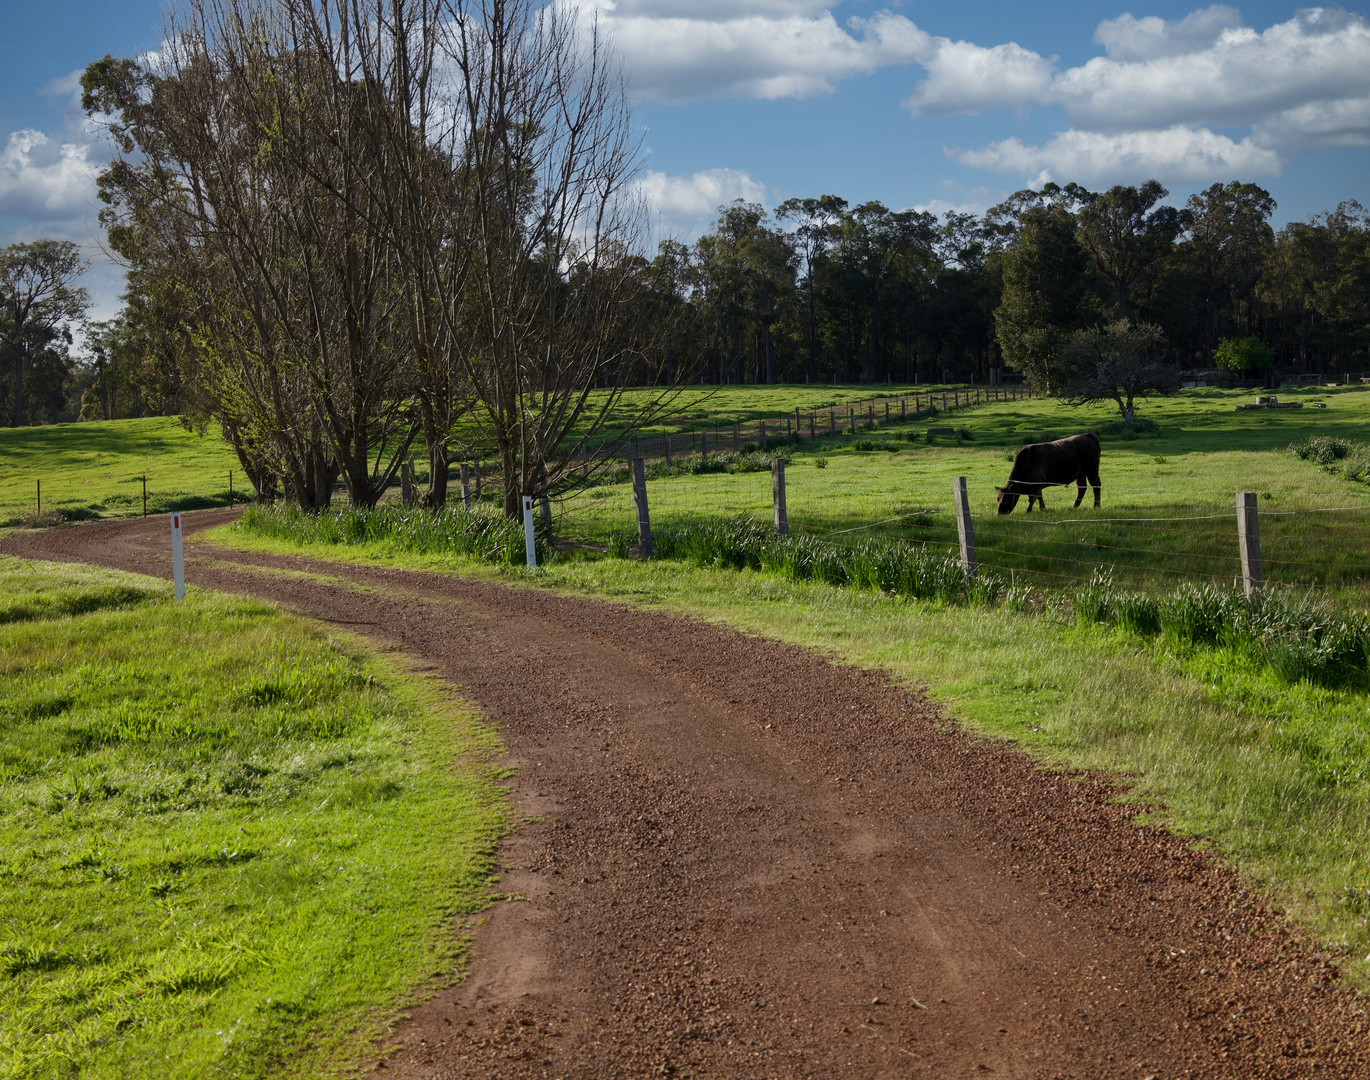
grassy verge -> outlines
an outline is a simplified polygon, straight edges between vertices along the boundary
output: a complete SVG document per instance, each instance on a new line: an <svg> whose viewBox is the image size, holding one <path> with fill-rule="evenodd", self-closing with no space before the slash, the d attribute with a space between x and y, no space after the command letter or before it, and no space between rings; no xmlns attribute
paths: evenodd
<svg viewBox="0 0 1370 1080"><path fill-rule="evenodd" d="M0 1077L329 1075L356 1060L387 1016L432 980L450 978L464 962L452 919L482 908L504 816L491 762L499 746L490 729L438 688L306 623L261 604L195 590L177 605L163 582L109 571L2 559L0 571Z"/></svg>
<svg viewBox="0 0 1370 1080"><path fill-rule="evenodd" d="M1115 770L1132 784L1132 798L1155 806L1173 830L1212 842L1224 858L1267 889L1291 914L1347 953L1351 977L1370 987L1370 910L1370 708L1361 689L1285 682L1259 656L1157 636L1145 637L1121 627L996 608L928 602L748 570L715 569L678 562L589 558L550 564L535 575L391 549L303 549L225 528L215 538L234 546L429 569L453 569L693 615L825 652L843 661L880 668L913 685L928 686L959 720L984 733L1010 739L1051 764Z"/></svg>

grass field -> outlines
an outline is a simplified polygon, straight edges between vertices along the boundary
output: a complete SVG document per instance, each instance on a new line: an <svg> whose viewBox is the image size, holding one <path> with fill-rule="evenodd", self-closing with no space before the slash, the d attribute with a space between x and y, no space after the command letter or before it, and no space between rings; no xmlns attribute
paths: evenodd
<svg viewBox="0 0 1370 1080"><path fill-rule="evenodd" d="M120 517L143 513L142 480L146 476L149 513L227 505L230 473L233 469L239 498L247 486L235 454L213 429L203 437L187 430L174 418L156 418L0 429L0 527L30 522L38 511L39 484L45 523L96 517Z"/></svg>
<svg viewBox="0 0 1370 1080"><path fill-rule="evenodd" d="M269 606L195 590L177 605L164 582L100 569L5 560L0 567L0 1078L326 1075L351 1065L395 1009L432 980L449 980L464 962L452 919L485 904L494 846L506 823L493 768L498 740L476 715L431 685Z"/></svg>
<svg viewBox="0 0 1370 1080"><path fill-rule="evenodd" d="M984 405L939 418L802 443L792 450L786 478L790 531L838 538L880 535L950 546L956 544L951 489L953 477L966 475L980 561L1049 588L1085 580L1098 568L1112 568L1119 583L1161 588L1186 580L1230 583L1239 572L1234 503L1237 490L1259 491L1266 577L1273 582L1330 589L1341 602L1362 603L1370 571L1370 486L1346 482L1286 453L1289 444L1317 433L1370 443L1370 389L1284 391L1283 398L1327 407L1238 413L1232 405L1253 398L1250 392L1195 390L1144 405L1142 415L1159 429L1128 441L1117 434L1113 407L1068 408L1046 399ZM1090 495L1079 511L1072 510L1073 488L1047 492L1048 512L997 517L993 489L1007 478L1012 454L1020 445L1085 430L1100 432L1103 443L1103 507L1094 511ZM652 519L663 525L748 514L770 519L771 478L768 472L662 476L648 484ZM630 485L624 480L597 486L561 504L559 532L593 543L636 528ZM939 425L966 427L973 439L907 442L902 437Z"/></svg>

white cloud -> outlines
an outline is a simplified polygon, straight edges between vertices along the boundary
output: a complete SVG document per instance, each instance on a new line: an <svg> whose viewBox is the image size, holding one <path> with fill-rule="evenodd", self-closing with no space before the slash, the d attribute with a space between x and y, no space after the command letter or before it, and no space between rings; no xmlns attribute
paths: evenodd
<svg viewBox="0 0 1370 1080"><path fill-rule="evenodd" d="M10 134L5 147L0 153L0 216L23 218L31 221L54 222L84 218L96 206L95 179L102 165L91 160L91 145L82 143L56 143L45 134L34 130L22 130Z"/></svg>
<svg viewBox="0 0 1370 1080"><path fill-rule="evenodd" d="M1256 125L1253 136L1259 144L1278 148L1286 153L1332 148L1364 147L1370 144L1370 96L1330 102L1315 102L1278 113Z"/></svg>
<svg viewBox="0 0 1370 1080"><path fill-rule="evenodd" d="M719 207L740 198L748 202L765 202L767 186L743 171L725 168L717 168L682 176L672 176L663 172L649 171L638 181L638 191L658 217L665 232L688 233L699 225L716 217Z"/></svg>
<svg viewBox="0 0 1370 1080"><path fill-rule="evenodd" d="M1058 76L1051 98L1062 103L1071 122L1103 131L1202 123L1255 125L1274 113L1317 102L1330 102L1370 94L1370 26L1364 18L1338 10L1312 9L1261 33L1245 28L1225 28L1211 45L1198 51L1137 61L1097 57Z"/></svg>
<svg viewBox="0 0 1370 1080"><path fill-rule="evenodd" d="M1014 43L1002 44L988 49L963 41L954 42L938 38L928 53L920 62L928 72L928 78L918 84L913 94L902 103L916 115L929 116L971 113L976 114L1008 102L1016 104L1045 100L1052 87L1053 62Z"/></svg>
<svg viewBox="0 0 1370 1080"><path fill-rule="evenodd" d="M1060 133L1041 146L1029 146L1014 137L976 150L948 149L948 156L963 164L996 172L1030 176L1033 183L1079 181L1089 185L1106 185L1154 176L1177 182L1200 182L1216 177L1262 177L1278 175L1283 167L1275 151L1257 145L1249 136L1238 142L1208 130L1177 126L1165 130L1118 133L1106 133L1074 130Z"/></svg>
<svg viewBox="0 0 1370 1080"><path fill-rule="evenodd" d="M884 10L867 19L852 18L842 27L823 4L760 0L735 4L711 3L667 4L661 0L625 0L614 7L598 5L598 21L629 68L635 93L646 99L675 102L736 96L766 99L802 98L832 91L837 81L850 76L870 73L884 65L909 63L928 52L932 39L906 18Z"/></svg>
<svg viewBox="0 0 1370 1080"><path fill-rule="evenodd" d="M1127 14L1098 24L1095 39L1108 54L1058 72L1052 61L1012 43L991 48L939 39L928 57L919 61L928 73L904 104L915 115L977 114L994 107L1021 109L1037 104L1060 105L1071 127L1038 147L1011 138L977 150L948 149L948 155L965 164L1042 179L1136 180L1151 176L1178 182L1279 174L1288 155L1327 148L1370 145L1370 20L1338 8L1311 8L1261 32L1243 26L1235 8L1217 4L1173 21ZM1246 128L1249 134L1228 137L1213 128Z"/></svg>
<svg viewBox="0 0 1370 1080"><path fill-rule="evenodd" d="M1224 30L1242 26L1240 13L1234 7L1218 4L1191 13L1182 20L1166 20L1152 15L1139 19L1127 14L1099 23L1093 41L1104 46L1109 58L1120 61L1142 61L1164 57L1189 54L1207 48L1216 42Z"/></svg>

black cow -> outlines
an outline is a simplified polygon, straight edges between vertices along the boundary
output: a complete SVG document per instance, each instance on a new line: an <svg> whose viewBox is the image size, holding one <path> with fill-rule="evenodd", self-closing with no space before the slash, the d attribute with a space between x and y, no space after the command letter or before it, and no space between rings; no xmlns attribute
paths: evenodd
<svg viewBox="0 0 1370 1080"><path fill-rule="evenodd" d="M996 487L999 515L1013 512L1020 495L1027 495L1029 514L1034 500L1045 510L1042 492L1046 486L1066 485L1073 481L1077 484L1077 495L1074 506L1078 508L1084 496L1087 482L1093 487L1095 508L1099 507L1101 486L1099 475L1101 448L1099 438L1094 433L1085 433L1050 442L1031 444L1022 447L1015 457L1010 476L1004 487Z"/></svg>

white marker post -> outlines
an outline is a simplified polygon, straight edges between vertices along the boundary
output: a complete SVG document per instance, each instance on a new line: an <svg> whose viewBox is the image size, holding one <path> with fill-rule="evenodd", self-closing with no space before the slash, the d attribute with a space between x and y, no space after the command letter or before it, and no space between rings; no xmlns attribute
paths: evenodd
<svg viewBox="0 0 1370 1080"><path fill-rule="evenodd" d="M181 514L172 512L170 516L171 522L174 592L176 600L183 600L185 593Z"/></svg>
<svg viewBox="0 0 1370 1080"><path fill-rule="evenodd" d="M533 509L534 499L530 496L526 495L522 497L523 514L525 533L527 565L531 568L537 568L536 558Z"/></svg>

